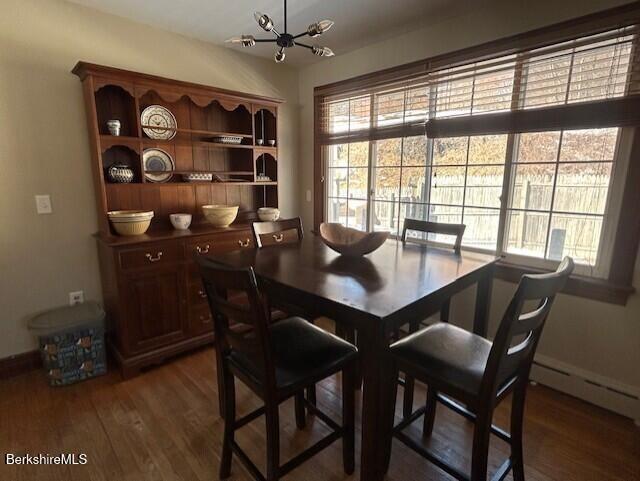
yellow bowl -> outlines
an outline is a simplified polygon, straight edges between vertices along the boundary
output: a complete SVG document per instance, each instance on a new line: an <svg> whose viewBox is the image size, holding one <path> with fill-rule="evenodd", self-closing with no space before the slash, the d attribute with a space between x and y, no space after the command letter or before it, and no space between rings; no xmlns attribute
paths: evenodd
<svg viewBox="0 0 640 481"><path fill-rule="evenodd" d="M239 207L240 206L212 205L204 205L202 208L203 214L209 223L216 227L227 227L236 219Z"/></svg>
<svg viewBox="0 0 640 481"><path fill-rule="evenodd" d="M126 236L132 236L144 234L148 229L151 222L151 218L145 220L125 221L116 221L112 220L111 222L114 229L119 235Z"/></svg>

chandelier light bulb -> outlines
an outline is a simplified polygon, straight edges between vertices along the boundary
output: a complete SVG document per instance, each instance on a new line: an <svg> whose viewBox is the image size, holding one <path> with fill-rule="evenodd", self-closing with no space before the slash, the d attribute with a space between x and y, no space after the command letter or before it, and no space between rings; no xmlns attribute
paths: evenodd
<svg viewBox="0 0 640 481"><path fill-rule="evenodd" d="M241 44L244 47L251 47L255 45L255 38L251 35L243 35L239 36L235 36L225 40L225 43Z"/></svg>
<svg viewBox="0 0 640 481"><path fill-rule="evenodd" d="M272 19L267 15L260 12L255 12L254 17L260 27L264 30L268 32L273 30L274 26Z"/></svg>
<svg viewBox="0 0 640 481"><path fill-rule="evenodd" d="M331 28L335 23L331 20L326 19L319 22L311 24L308 28L307 33L311 37L316 37L322 34Z"/></svg>
<svg viewBox="0 0 640 481"><path fill-rule="evenodd" d="M281 48L275 53L274 58L274 59L276 63L280 63L284 61L286 56L285 51L284 53L284 48Z"/></svg>
<svg viewBox="0 0 640 481"><path fill-rule="evenodd" d="M328 57L333 56L335 55L333 51L329 48L316 45L312 45L312 53L315 55L323 57Z"/></svg>

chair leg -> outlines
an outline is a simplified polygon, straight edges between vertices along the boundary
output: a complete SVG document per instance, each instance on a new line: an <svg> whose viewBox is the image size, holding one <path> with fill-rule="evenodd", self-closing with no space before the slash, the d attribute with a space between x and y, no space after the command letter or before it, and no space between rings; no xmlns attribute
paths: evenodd
<svg viewBox="0 0 640 481"><path fill-rule="evenodd" d="M222 370L218 372L221 377L221 387L223 392L224 404L224 428L222 452L219 473L220 479L225 479L229 477L231 473L231 469L232 453L231 444L234 438L234 425L236 416L235 407L235 388L234 377L223 362Z"/></svg>
<svg viewBox="0 0 640 481"><path fill-rule="evenodd" d="M527 383L524 382L515 388L512 399L511 422L511 449L512 471L514 481L524 481L525 477L524 472L523 445L523 426L525 402Z"/></svg>
<svg viewBox="0 0 640 481"><path fill-rule="evenodd" d="M413 377L405 373L405 383L403 396L403 417L406 418L410 416L413 412L414 389L415 385L415 381ZM409 324L409 334L413 334L419 330L421 323L419 322L413 322Z"/></svg>
<svg viewBox="0 0 640 481"><path fill-rule="evenodd" d="M392 436L395 419L395 410L397 395L398 387L398 383L394 382L392 387L393 391L391 398L392 406L390 410L390 415L387 421L390 426L389 432L391 436ZM392 443L389 443L389 448L385 453L385 457L383 467L383 472L387 473L389 468L391 456L392 447ZM393 374L392 380L397 380L399 375L399 371L396 367L392 370Z"/></svg>
<svg viewBox="0 0 640 481"><path fill-rule="evenodd" d="M306 422L305 416L304 395L304 391L301 391L295 395L295 412L296 424L297 428L301 430L305 428Z"/></svg>
<svg viewBox="0 0 640 481"><path fill-rule="evenodd" d="M427 437L431 436L433 430L435 419L436 414L437 402L438 393L433 387L429 386L427 391L426 404L426 409L423 422L423 437Z"/></svg>
<svg viewBox="0 0 640 481"><path fill-rule="evenodd" d="M279 444L279 418L278 405L276 401L271 401L267 400L265 417L266 423L267 444L266 448L267 454L267 470L266 481L277 481L279 478L279 465L280 461Z"/></svg>
<svg viewBox="0 0 640 481"><path fill-rule="evenodd" d="M484 408L484 413L480 409L475 422L472 453L471 474L470 481L486 481L487 476L488 456L491 429L492 413L490 409Z"/></svg>
<svg viewBox="0 0 640 481"><path fill-rule="evenodd" d="M449 322L450 310L450 300L446 300L442 305L440 312L440 318L441 322Z"/></svg>
<svg viewBox="0 0 640 481"><path fill-rule="evenodd" d="M316 391L316 386L314 385L307 388L307 400L312 404L315 406L317 404Z"/></svg>
<svg viewBox="0 0 640 481"><path fill-rule="evenodd" d="M406 418L410 416L413 412L413 407L414 391L415 381L413 377L405 374L405 381L403 399L403 417Z"/></svg>
<svg viewBox="0 0 640 481"><path fill-rule="evenodd" d="M343 370L342 375L343 413L342 412L344 433L342 442L343 448L343 458L344 470L347 475L353 474L355 467L355 374L356 364L355 362Z"/></svg>

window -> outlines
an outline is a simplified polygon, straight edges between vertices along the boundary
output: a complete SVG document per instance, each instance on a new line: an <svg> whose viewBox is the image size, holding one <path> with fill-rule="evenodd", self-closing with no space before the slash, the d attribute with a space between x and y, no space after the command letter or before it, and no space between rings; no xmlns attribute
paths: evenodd
<svg viewBox="0 0 640 481"><path fill-rule="evenodd" d="M405 217L466 225L463 248L501 253L519 263L547 266L569 254L582 266L582 273L605 277L612 254L603 248L604 231L615 226L615 213L624 180L615 165L626 162L627 153L621 153L619 145L627 120L612 107L611 118L598 121L609 126L592 125L578 109L590 102L607 102L640 92L640 87L633 82L632 45L636 35L624 28L599 35L437 71L403 83L373 89L365 94L324 99L320 113L321 139L325 173L325 219L362 230L387 230L399 236ZM563 127L556 128L559 114Z"/></svg>

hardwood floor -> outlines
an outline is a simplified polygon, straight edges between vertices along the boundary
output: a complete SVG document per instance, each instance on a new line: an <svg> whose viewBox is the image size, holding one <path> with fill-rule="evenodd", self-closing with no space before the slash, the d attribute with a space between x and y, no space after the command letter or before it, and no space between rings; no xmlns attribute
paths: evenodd
<svg viewBox="0 0 640 481"><path fill-rule="evenodd" d="M73 466L10 466L0 463L0 481L39 480L216 480L223 425L218 416L216 376L213 350L209 348L183 357L128 381L122 381L115 371L104 377L64 388L49 388L41 372L34 372L0 382L0 452L4 453L87 453L88 464ZM525 425L525 459L527 481L569 481L640 480L640 430L629 420L543 387L530 387ZM433 437L429 442L463 466L468 466L470 456L471 424L439 405ZM359 470L349 477L343 475L340 444L336 443L291 473L285 479L310 481L359 480ZM395 440L388 479L402 481L451 479ZM310 418L304 431L296 430L292 399L281 406L281 440L283 461L287 459L303 446L328 432L319 420ZM264 466L264 420L260 418L238 432L237 439L260 467ZM331 415L340 418L339 383L333 377L318 386L318 403ZM238 382L239 416L258 406L258 400ZM495 470L508 451L505 443L493 438L489 468ZM495 423L507 428L509 408L504 402L496 413ZM234 459L231 480L250 480L239 463ZM407 431L420 440L421 420ZM416 403L424 402L424 390L419 384L416 388ZM396 413L400 415L402 403L398 401Z"/></svg>

